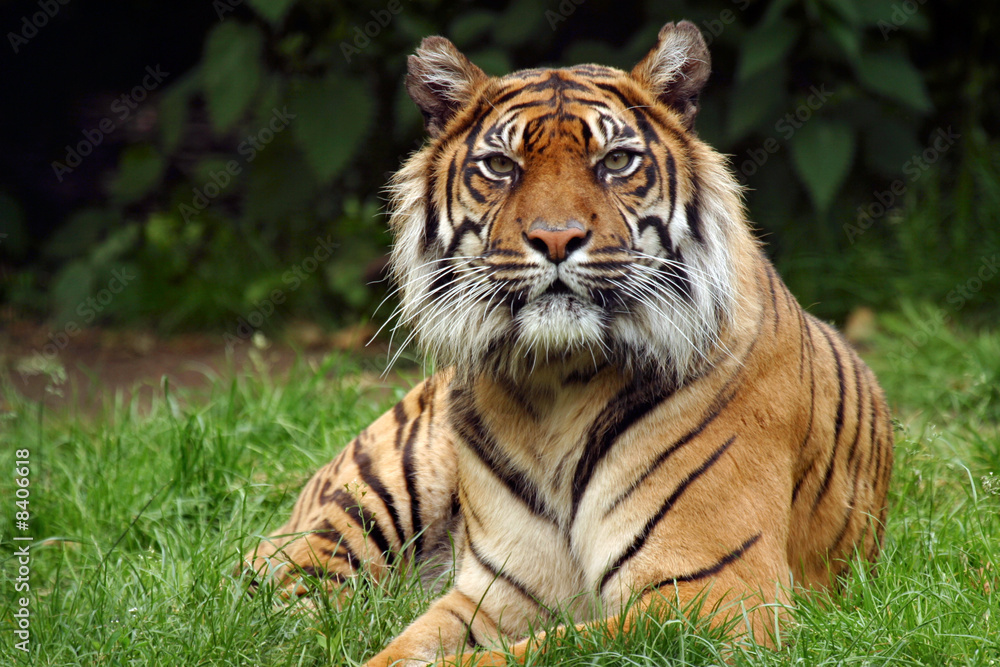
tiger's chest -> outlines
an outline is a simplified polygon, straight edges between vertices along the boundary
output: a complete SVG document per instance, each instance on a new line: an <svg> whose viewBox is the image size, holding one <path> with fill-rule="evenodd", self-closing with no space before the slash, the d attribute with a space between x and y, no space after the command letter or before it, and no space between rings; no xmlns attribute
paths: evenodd
<svg viewBox="0 0 1000 667"><path fill-rule="evenodd" d="M497 607L517 607L529 616L535 606L568 609L580 621L595 616L603 576L642 525L640 517L620 501L631 483L642 476L661 442L669 437L662 424L675 420L672 388L641 381L626 381L610 372L587 381L532 391L515 386L495 384L452 389L450 422L456 434L459 466L459 493L468 539L458 575L460 588L484 592ZM619 595L605 595L602 603L620 604Z"/></svg>

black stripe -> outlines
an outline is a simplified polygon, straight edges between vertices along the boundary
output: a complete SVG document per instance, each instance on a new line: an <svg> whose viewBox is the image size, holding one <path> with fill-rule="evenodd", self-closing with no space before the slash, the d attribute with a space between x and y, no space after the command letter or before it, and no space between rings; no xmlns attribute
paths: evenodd
<svg viewBox="0 0 1000 667"><path fill-rule="evenodd" d="M448 613L450 614L461 623L464 629L464 633L467 647L474 650L483 646L478 641L474 635L470 623L467 622L455 611L449 608Z"/></svg>
<svg viewBox="0 0 1000 667"><path fill-rule="evenodd" d="M657 216L646 216L638 220L636 224L638 235L642 236L647 229L652 228L656 232L661 248L666 252L670 252L674 246L669 236L667 226L662 219Z"/></svg>
<svg viewBox="0 0 1000 667"><path fill-rule="evenodd" d="M326 478L320 488L317 496L317 500L320 505L324 505L328 504L334 500L334 496L332 492L328 493L329 489L333 486L332 480Z"/></svg>
<svg viewBox="0 0 1000 667"><path fill-rule="evenodd" d="M474 221L466 216L460 225L454 230L451 242L445 252L445 256L451 257L455 252L464 235L470 232L477 235L482 234L482 223Z"/></svg>
<svg viewBox="0 0 1000 667"><path fill-rule="evenodd" d="M452 214L453 195L455 175L456 173L457 151L453 156L449 164L446 182L446 199L445 204L446 222L450 225L454 225L454 218Z"/></svg>
<svg viewBox="0 0 1000 667"><path fill-rule="evenodd" d="M476 188L472 181L473 177L478 175L482 178L479 168L474 166L468 166L463 171L463 181L466 187L466 191L470 194L475 201L480 204L486 202L486 197L480 192Z"/></svg>
<svg viewBox="0 0 1000 667"><path fill-rule="evenodd" d="M862 379L860 367L860 361L851 353L849 357L854 368L855 382L855 399L857 403L856 424L855 434L850 449L848 450L847 463L849 466L855 457L860 440L863 422L864 388L862 384Z"/></svg>
<svg viewBox="0 0 1000 667"><path fill-rule="evenodd" d="M352 550L345 536L336 529L328 519L324 519L318 530L312 532L312 534L334 545L330 552L331 554L338 549L342 549L344 553L344 558L349 566L353 569L357 569L361 562L361 560Z"/></svg>
<svg viewBox="0 0 1000 667"><path fill-rule="evenodd" d="M588 122L581 118L577 118L577 119L581 126L581 132L584 154L589 154L589 145L593 135L592 131ZM607 109L611 109L601 102L600 106ZM594 106L599 106L595 104Z"/></svg>
<svg viewBox="0 0 1000 667"><path fill-rule="evenodd" d="M688 574L667 578L650 587L656 589L669 585L673 585L677 583L691 582L703 579L718 574L721 570L742 557L744 553L754 545L761 538L761 533L757 533L731 552L719 559L715 564Z"/></svg>
<svg viewBox="0 0 1000 667"><path fill-rule="evenodd" d="M799 326L800 339L799 340L800 348L799 371L799 379L803 380L805 357L805 351L807 331L807 325L802 308L787 289L787 287L784 287L794 305L793 309L797 315ZM812 360L810 356L810 370L812 374Z"/></svg>
<svg viewBox="0 0 1000 667"><path fill-rule="evenodd" d="M667 175L669 192L668 195L670 199L670 209L667 220L667 227L672 221L675 214L678 196L676 166L675 160L672 151L666 149L667 159Z"/></svg>
<svg viewBox="0 0 1000 667"><path fill-rule="evenodd" d="M740 372L730 377L716 395L701 423L672 445L664 450L637 480L631 484L629 488L609 505L607 512L609 513L632 494L639 486L647 478L674 453L677 449L702 433L705 428L725 409L738 392L739 388L736 384L740 376ZM753 340L740 360L739 369L744 368L747 360L751 357L759 341L764 319L763 314L757 324L757 328Z"/></svg>
<svg viewBox="0 0 1000 667"><path fill-rule="evenodd" d="M779 327L779 319L777 302L777 298L774 281L775 278L773 269L771 268L770 264L765 264L765 271L767 275L770 294L771 298L774 321L774 334L777 335Z"/></svg>
<svg viewBox="0 0 1000 667"><path fill-rule="evenodd" d="M635 492L649 476L653 474L668 458L703 432L705 428L715 420L728 405L738 392L734 390L730 391L732 380L730 380L716 396L702 421L696 426L661 452L658 456L636 480L620 495L609 505L606 513L608 514Z"/></svg>
<svg viewBox="0 0 1000 667"><path fill-rule="evenodd" d="M372 469L372 461L370 456L360 447L355 456L355 460L362 480L379 498L383 503L388 511L400 546L406 542L407 537L400 520L400 516L392 494L379 477Z"/></svg>
<svg viewBox="0 0 1000 667"><path fill-rule="evenodd" d="M394 442L396 451L400 450L402 446L403 436L408 420L406 412L402 400L393 407L392 413L397 425Z"/></svg>
<svg viewBox="0 0 1000 667"><path fill-rule="evenodd" d="M411 426L408 438L403 447L402 468L407 490L410 500L411 527L413 538L415 559L420 559L423 551L423 527L421 519L421 500L417 486L418 474L414 465L414 451L418 429L416 423Z"/></svg>
<svg viewBox="0 0 1000 667"><path fill-rule="evenodd" d="M655 161L650 160L644 168L643 173L645 180L643 184L637 186L628 194L641 199L645 197L653 186L657 184L656 176L658 171Z"/></svg>
<svg viewBox="0 0 1000 667"><path fill-rule="evenodd" d="M689 486L712 467L722 455L736 440L736 436L734 435L719 447L696 469L687 476L661 506L657 512L647 522L635 537L632 543L619 557L612 566L606 571L601 580L599 590L603 590L607 582L620 567L637 553L643 546L652 532L658 524L673 507Z"/></svg>
<svg viewBox="0 0 1000 667"><path fill-rule="evenodd" d="M857 498L859 481L861 469L861 458L855 459L863 425L862 416L863 394L861 383L861 376L858 370L859 366L855 363L857 390L858 413L855 437L847 458L847 464L853 468L852 479L852 489L850 498L845 509L845 515L842 527L838 532L831 546L831 553L835 553L839 550L841 543L845 536L855 512L855 505Z"/></svg>
<svg viewBox="0 0 1000 667"><path fill-rule="evenodd" d="M593 85L597 88L609 93L616 97L623 106L627 108L635 107L637 103L628 97L623 91L613 84L596 82Z"/></svg>
<svg viewBox="0 0 1000 667"><path fill-rule="evenodd" d="M425 253L437 240L438 236L439 216L437 207L434 201L436 180L431 169L431 174L428 179L427 194L425 200L425 216L424 235L422 241L422 249Z"/></svg>
<svg viewBox="0 0 1000 667"><path fill-rule="evenodd" d="M695 241L704 246L705 240L703 233L701 217L701 200L700 187L692 167L692 181L693 193L691 199L685 205L685 214L688 228Z"/></svg>
<svg viewBox="0 0 1000 667"><path fill-rule="evenodd" d="M395 558L395 554L390 547L388 542L378 523L376 515L366 508L357 500L343 489L339 488L333 492L334 500L349 517L357 524L364 534L374 542L385 559L387 564L391 565Z"/></svg>
<svg viewBox="0 0 1000 667"><path fill-rule="evenodd" d="M877 437L876 426L876 419L881 422L881 407L876 399L873 391L872 403L873 413L873 421L871 431L871 441L870 445L875 451L876 455L876 466L873 478L875 492L877 493L883 462L884 451L881 445L881 438Z"/></svg>
<svg viewBox="0 0 1000 667"><path fill-rule="evenodd" d="M819 504L828 491L839 447L840 435L843 427L845 394L845 375L840 355L836 348L833 340L823 325L818 328L826 340L834 357L838 376L838 404L835 422L835 429L833 445L820 488L814 499L812 511L815 512Z"/></svg>
<svg viewBox="0 0 1000 667"><path fill-rule="evenodd" d="M627 386L621 390L604 408L591 425L586 437L582 455L578 461L573 479L571 517L575 517L582 497L598 465L609 452L619 437L658 406L676 391L676 385L672 382L637 374Z"/></svg>
<svg viewBox="0 0 1000 667"><path fill-rule="evenodd" d="M805 316L803 320L805 334L808 338L809 351L810 385L810 413L808 427L799 448L799 452L804 452L812 435L815 422L815 373L814 364L815 348L812 337L811 322ZM802 485L815 465L814 459L794 484L791 503L796 503ZM801 349L805 349L804 342Z"/></svg>
<svg viewBox="0 0 1000 667"><path fill-rule="evenodd" d="M657 216L645 216L636 223L637 233L641 236L646 229L653 228L656 233L664 256L673 261L669 263L656 263L654 275L659 283L664 285L674 293L690 301L692 297L692 286L690 278L687 272L683 267L684 259L680 252L675 248L667 227L663 220Z"/></svg>
<svg viewBox="0 0 1000 667"><path fill-rule="evenodd" d="M506 583L516 590L527 599L533 602L550 615L552 612L542 601L540 597L531 592L525 584L511 576L501 571L501 569L489 561L484 555L480 553L476 546L471 540L466 540L470 551L478 563L494 577Z"/></svg>
<svg viewBox="0 0 1000 667"><path fill-rule="evenodd" d="M458 386L451 390L451 423L460 440L477 456L485 467L518 499L537 516L556 522L557 514L548 506L536 485L530 480L525 472L516 468L498 452L499 447L494 437L488 430L475 406L475 399L471 392Z"/></svg>

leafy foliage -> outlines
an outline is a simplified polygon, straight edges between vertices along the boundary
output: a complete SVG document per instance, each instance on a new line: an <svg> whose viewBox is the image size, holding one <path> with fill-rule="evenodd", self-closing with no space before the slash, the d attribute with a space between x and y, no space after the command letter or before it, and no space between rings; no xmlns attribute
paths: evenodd
<svg viewBox="0 0 1000 667"><path fill-rule="evenodd" d="M1000 110L995 96L968 95L967 88L987 89L997 80L997 68L951 55L932 60L921 45L951 37L955 28L928 17L950 10L915 2L913 12L890 0L717 0L545 2L495 0L475 7L424 0L353 0L344 4L305 0L254 0L244 3L221 1L211 5L219 20L204 31L201 60L190 70L173 76L156 95L153 129L121 151L89 207L70 213L51 240L30 237L17 202L0 192L7 242L0 241L0 255L21 269L0 279L2 295L26 312L68 318L87 287L99 286L113 267L134 266L140 277L100 315L107 322L154 322L162 329L228 325L255 308L265 289L286 289L288 297L269 326L290 315L335 320L370 312L382 288L372 286L387 239L378 211L385 177L422 141L420 117L402 89L405 57L425 35L445 34L487 72L499 74L518 67L593 61L629 68L650 48L661 23L685 17L697 23L711 44L714 70L697 124L701 136L732 157L738 176L748 185L750 211L786 270L809 248L807 262L850 255L846 262L821 262L836 278L858 261L844 227L870 199L870 192L900 178L910 159L925 150L928 131L956 123L964 139L945 164L966 164L972 151L990 152L982 124ZM332 238L338 249L292 291L284 276L314 252L317 238ZM851 305L819 292L821 314L841 317ZM975 23L967 32L982 40L987 26ZM792 289L803 287L793 267Z"/></svg>

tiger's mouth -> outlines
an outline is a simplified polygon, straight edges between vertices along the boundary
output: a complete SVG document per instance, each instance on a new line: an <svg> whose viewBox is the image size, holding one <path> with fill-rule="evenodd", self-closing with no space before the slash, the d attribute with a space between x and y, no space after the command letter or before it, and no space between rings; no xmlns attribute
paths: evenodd
<svg viewBox="0 0 1000 667"><path fill-rule="evenodd" d="M543 292L542 296L566 295L571 296L579 296L564 283L561 278L556 278L550 286Z"/></svg>

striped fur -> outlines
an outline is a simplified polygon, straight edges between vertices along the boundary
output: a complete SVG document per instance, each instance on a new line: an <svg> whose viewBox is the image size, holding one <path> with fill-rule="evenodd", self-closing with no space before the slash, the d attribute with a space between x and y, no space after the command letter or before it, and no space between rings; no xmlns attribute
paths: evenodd
<svg viewBox="0 0 1000 667"><path fill-rule="evenodd" d="M431 142L408 160L393 182L394 271L401 287L401 317L430 356L448 369L430 377L361 434L306 485L287 523L245 559L258 578L271 577L291 596L304 592L301 573L325 577L332 592L362 569L378 580L405 562L456 567L455 586L367 665L423 664L458 652L461 664L504 664L497 647L520 640L560 609L579 621L625 632L637 613L670 614L660 595L683 604L700 596L719 622L736 617L739 630L767 643L773 624L759 605L787 602L791 587L827 588L856 552L874 563L882 536L893 441L889 411L875 377L838 333L802 310L763 255L744 218L738 187L722 159L691 132L699 92L708 74L708 52L696 27L683 23L663 27L659 43L631 73L590 65L489 78L442 38L429 38L411 59L407 88L424 113ZM511 650L520 659L533 646L525 639ZM615 615L634 594L640 599L624 616Z"/></svg>

